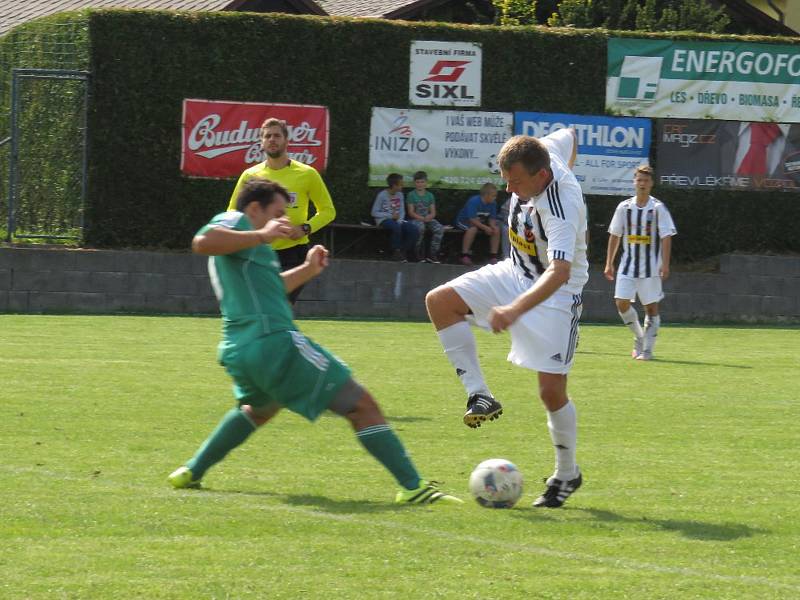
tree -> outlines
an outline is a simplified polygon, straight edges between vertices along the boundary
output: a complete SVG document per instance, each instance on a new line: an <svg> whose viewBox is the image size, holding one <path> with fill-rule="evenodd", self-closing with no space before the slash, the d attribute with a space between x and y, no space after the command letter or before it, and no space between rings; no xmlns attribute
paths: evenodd
<svg viewBox="0 0 800 600"><path fill-rule="evenodd" d="M536 13L536 0L494 0L497 25L533 25L537 24Z"/></svg>
<svg viewBox="0 0 800 600"><path fill-rule="evenodd" d="M590 28L594 26L594 17L592 7L592 0L562 0L558 7L558 12L554 12L547 20L547 24L551 26L568 26L584 28Z"/></svg>
<svg viewBox="0 0 800 600"><path fill-rule="evenodd" d="M557 10L550 15L546 22L552 26L566 26L587 28L596 27L604 27L610 29L648 31L665 31L688 30L707 33L720 33L728 31L731 21L725 11L724 7L716 8L707 0L561 0L557 5ZM495 0L496 7L499 0Z"/></svg>

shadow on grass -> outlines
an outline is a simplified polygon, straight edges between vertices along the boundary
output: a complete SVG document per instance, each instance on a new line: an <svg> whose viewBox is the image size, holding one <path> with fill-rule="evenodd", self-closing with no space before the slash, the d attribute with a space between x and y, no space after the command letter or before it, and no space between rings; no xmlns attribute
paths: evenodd
<svg viewBox="0 0 800 600"><path fill-rule="evenodd" d="M676 360L664 359L657 357L652 361L657 363L672 364L695 366L704 366L719 367L741 369L752 369L753 367L749 365L743 365L698 361ZM575 353L580 354L606 356L614 356L618 357L625 356L618 352L607 352L585 351L579 350ZM631 360L631 362L641 362L639 361L635 361Z"/></svg>
<svg viewBox="0 0 800 600"><path fill-rule="evenodd" d="M646 517L628 517L611 511L579 507L573 509L590 515L597 520L610 523L619 523L649 526L679 533L686 538L707 541L728 541L750 537L754 535L768 533L768 531L737 523L730 523L720 524L695 521L668 519L650 519Z"/></svg>
<svg viewBox="0 0 800 600"><path fill-rule="evenodd" d="M278 492L237 489L224 489L202 488L195 491L201 493L227 495L236 495L271 498L287 505L299 507L307 507L331 514L365 514L387 512L394 512L408 508L408 506L393 504L391 496L387 496L385 500L376 501L372 500L346 500L334 499L324 496L308 494L283 494ZM418 510L418 507L410 507Z"/></svg>

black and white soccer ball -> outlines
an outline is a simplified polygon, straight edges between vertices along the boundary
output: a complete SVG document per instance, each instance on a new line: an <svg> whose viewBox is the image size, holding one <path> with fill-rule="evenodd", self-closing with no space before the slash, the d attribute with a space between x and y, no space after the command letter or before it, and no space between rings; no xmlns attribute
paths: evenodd
<svg viewBox="0 0 800 600"><path fill-rule="evenodd" d="M523 476L515 464L505 459L495 458L483 461L472 471L469 482L469 491L481 506L489 508L512 508L521 497L523 490Z"/></svg>
<svg viewBox="0 0 800 600"><path fill-rule="evenodd" d="M491 154L487 160L487 166L490 173L496 175L500 174L500 168L498 163L496 154Z"/></svg>

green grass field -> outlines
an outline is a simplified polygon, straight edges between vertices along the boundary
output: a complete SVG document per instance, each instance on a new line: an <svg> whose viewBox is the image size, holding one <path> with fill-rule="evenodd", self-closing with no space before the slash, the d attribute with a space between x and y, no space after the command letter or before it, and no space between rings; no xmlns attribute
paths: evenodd
<svg viewBox="0 0 800 600"><path fill-rule="evenodd" d="M643 363L629 359L629 335L623 326L584 325L570 387L579 412L579 460L585 476L584 486L563 509L546 511L529 508L552 469L553 456L533 374L506 364L507 337L478 333L479 348L490 385L506 407L503 418L474 431L461 424L464 395L428 324L348 321L304 321L300 328L343 358L378 399L423 473L464 496L471 467L486 458L503 456L517 463L526 478L526 492L516 509L486 510L471 501L462 507L415 508L392 505L396 484L359 446L343 419L325 416L314 426L291 414L283 413L206 476L204 491L173 491L164 477L189 457L232 403L228 379L214 361L220 322L211 318L39 316L0 316L0 598L454 598L509 599L800 598L800 368L800 330L663 326L655 362Z"/></svg>

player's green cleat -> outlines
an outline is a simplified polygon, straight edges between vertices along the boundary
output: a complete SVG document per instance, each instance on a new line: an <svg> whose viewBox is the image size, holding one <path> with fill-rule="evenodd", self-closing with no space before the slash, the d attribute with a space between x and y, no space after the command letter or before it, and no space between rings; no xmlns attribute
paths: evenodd
<svg viewBox="0 0 800 600"><path fill-rule="evenodd" d="M419 488L411 490L402 490L397 493L395 502L399 504L419 504L423 505L436 504L464 504L462 500L454 496L445 493L439 490L437 482L433 481L420 480Z"/></svg>
<svg viewBox="0 0 800 600"><path fill-rule="evenodd" d="M168 476L168 481L174 488L179 489L191 488L196 489L201 487L201 481L193 479L193 472L185 466L181 466Z"/></svg>

